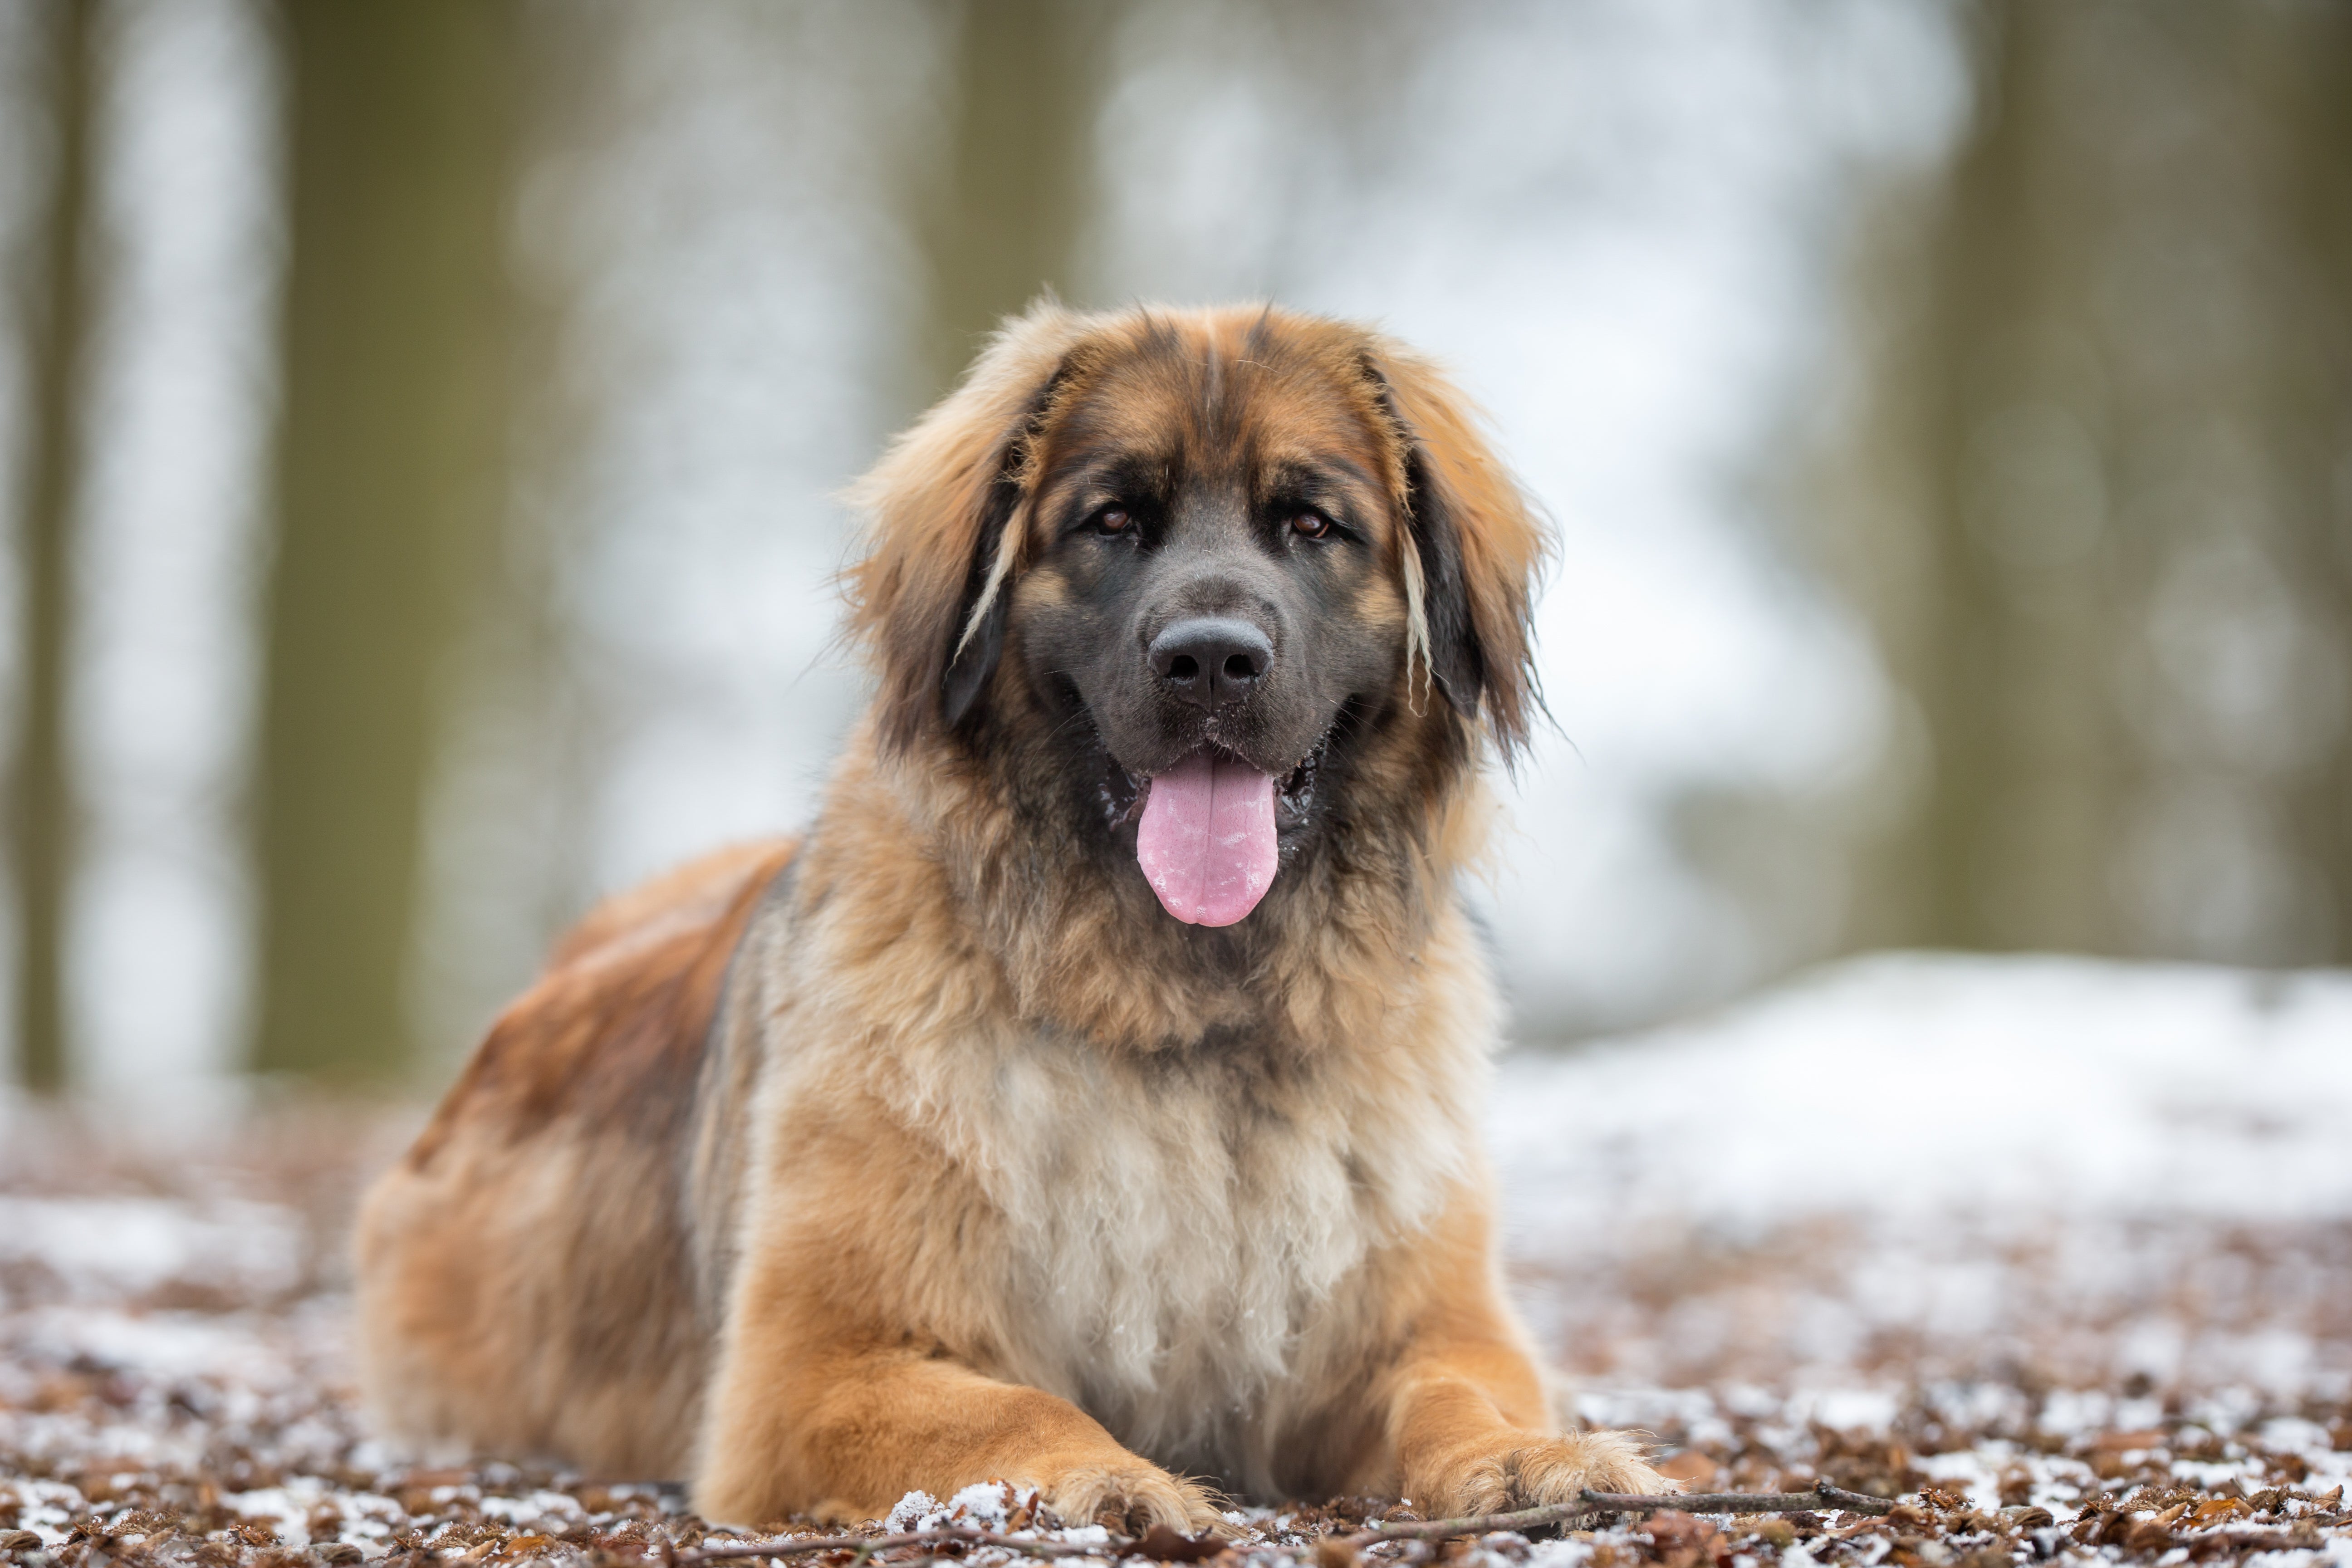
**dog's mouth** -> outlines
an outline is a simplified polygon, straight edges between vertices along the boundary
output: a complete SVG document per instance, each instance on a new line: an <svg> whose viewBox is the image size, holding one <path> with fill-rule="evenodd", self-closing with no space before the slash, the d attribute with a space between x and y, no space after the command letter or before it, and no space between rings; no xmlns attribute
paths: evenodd
<svg viewBox="0 0 2352 1568"><path fill-rule="evenodd" d="M1311 805L1314 786L1328 734L1283 774L1267 773L1221 746L1204 744L1167 768L1142 777L1114 763L1114 778L1105 790L1105 804L1114 827L1136 820L1138 862L1167 913L1184 922L1213 927L1234 925L1252 912L1269 889L1279 868L1284 827L1303 825Z"/></svg>

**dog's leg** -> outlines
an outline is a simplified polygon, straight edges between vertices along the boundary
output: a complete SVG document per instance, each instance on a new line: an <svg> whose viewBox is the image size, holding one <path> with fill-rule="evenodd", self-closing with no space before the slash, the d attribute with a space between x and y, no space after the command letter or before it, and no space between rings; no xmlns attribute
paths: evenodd
<svg viewBox="0 0 2352 1568"><path fill-rule="evenodd" d="M1537 1372L1518 1346L1493 1340L1422 1343L1392 1380L1388 1430L1397 1487L1428 1518L1475 1515L1575 1500L1582 1489L1650 1494L1675 1489L1644 1461L1643 1445L1624 1433L1601 1431L1562 1436L1549 1430Z"/></svg>
<svg viewBox="0 0 2352 1568"><path fill-rule="evenodd" d="M1066 1401L1042 1391L989 1378L961 1364L910 1350L810 1344L781 1324L739 1336L716 1383L695 1499L705 1518L758 1525L799 1510L836 1518L878 1518L911 1489L943 1499L974 1482L1000 1479L1039 1491L1055 1512L1072 1524L1098 1521L1134 1534L1160 1522L1182 1531L1212 1529L1220 1518L1204 1492L1124 1449L1102 1426Z"/></svg>
<svg viewBox="0 0 2352 1568"><path fill-rule="evenodd" d="M1643 1445L1625 1433L1603 1431L1562 1435L1552 1425L1539 1373L1483 1249L1490 1227L1475 1211L1438 1228L1444 1240L1419 1261L1431 1266L1423 1278L1447 1283L1415 1320L1417 1327L1381 1384L1388 1450L1358 1481L1367 1491L1392 1486L1427 1517L1458 1517L1574 1501L1582 1489L1650 1494L1678 1489L1645 1463Z"/></svg>
<svg viewBox="0 0 2352 1568"><path fill-rule="evenodd" d="M791 1139L761 1153L704 1409L693 1492L704 1518L760 1526L795 1511L877 1518L914 1489L944 1499L971 1484L998 1479L1037 1491L1064 1521L1139 1533L1158 1523L1199 1531L1220 1522L1206 1493L1132 1453L1069 1400L980 1371L987 1347L1003 1342L1013 1312L988 1283L1004 1251L993 1209L965 1172L914 1138L900 1139L892 1159L875 1158L890 1109L844 1099L798 1119Z"/></svg>

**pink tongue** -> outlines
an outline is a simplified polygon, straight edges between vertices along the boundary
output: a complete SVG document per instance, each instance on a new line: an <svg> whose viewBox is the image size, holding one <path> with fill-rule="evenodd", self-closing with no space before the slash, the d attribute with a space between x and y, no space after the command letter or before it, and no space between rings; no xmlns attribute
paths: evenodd
<svg viewBox="0 0 2352 1568"><path fill-rule="evenodd" d="M1139 828L1139 858L1143 871L1167 911L1181 921L1214 927L1232 925L1249 914L1271 886L1277 866L1273 778L1203 750L1150 780Z"/></svg>

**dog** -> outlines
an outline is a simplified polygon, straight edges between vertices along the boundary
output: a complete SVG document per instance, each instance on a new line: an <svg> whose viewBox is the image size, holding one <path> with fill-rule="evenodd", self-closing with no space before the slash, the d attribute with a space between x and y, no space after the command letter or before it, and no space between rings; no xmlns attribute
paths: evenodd
<svg viewBox="0 0 2352 1568"><path fill-rule="evenodd" d="M985 1479L1034 1488L1065 1521L1211 1531L1222 1499L1400 1494L1433 1517L1668 1489L1627 1434L1561 1432L1497 1271L1492 1179L1476 1132L1500 1004L1457 888L1496 816L1482 770L1522 747L1540 707L1530 664L1528 603L1548 536L1462 395L1430 361L1366 328L1269 307L1079 314L1047 302L1004 326L958 388L901 437L853 493L869 523L864 556L847 571L848 631L877 680L807 837L729 850L599 907L494 1026L414 1146L365 1200L356 1242L364 1387L383 1426L413 1442L551 1456L604 1475L688 1477L699 1512L730 1521L877 1517L914 1488L941 1496Z"/></svg>

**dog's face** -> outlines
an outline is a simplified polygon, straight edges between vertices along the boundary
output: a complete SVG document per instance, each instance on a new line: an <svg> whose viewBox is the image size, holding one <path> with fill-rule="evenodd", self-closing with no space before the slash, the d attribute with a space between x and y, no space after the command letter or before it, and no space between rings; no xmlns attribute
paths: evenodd
<svg viewBox="0 0 2352 1568"><path fill-rule="evenodd" d="M1222 815L1232 832L1272 834L1239 847L1257 860L1227 896L1185 906L1184 917L1227 924L1283 855L1294 857L1315 826L1318 767L1343 714L1379 708L1403 668L1408 612L1390 562L1396 542L1381 443L1360 388L1336 384L1311 362L1223 367L1164 339L1113 358L1073 393L1036 447L1037 478L1028 518L1030 565L1014 588L1010 631L1035 701L1078 742L1100 745L1105 827L1128 842L1150 825L1191 779L1234 800L1227 812L1192 816L1197 827Z"/></svg>
<svg viewBox="0 0 2352 1568"><path fill-rule="evenodd" d="M883 652L890 740L1044 749L1076 810L1061 824L1139 868L1169 915L1202 925L1234 924L1325 831L1370 751L1384 743L1470 758L1481 708L1507 744L1524 725L1526 579L1540 538L1484 446L1445 456L1441 444L1473 440L1463 411L1428 368L1357 328L1269 311L1079 318L1047 310L1015 323L963 387L912 434L867 484L882 531L858 580L865 628ZM954 584L952 613L906 614ZM937 554L891 547L916 531L929 531Z"/></svg>

